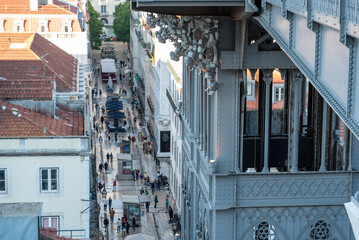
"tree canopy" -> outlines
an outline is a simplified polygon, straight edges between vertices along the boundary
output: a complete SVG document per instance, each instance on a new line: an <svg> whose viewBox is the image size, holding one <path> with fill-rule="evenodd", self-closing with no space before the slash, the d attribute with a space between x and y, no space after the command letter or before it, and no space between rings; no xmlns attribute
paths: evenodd
<svg viewBox="0 0 359 240"><path fill-rule="evenodd" d="M115 14L116 19L114 20L113 25L114 32L116 35L118 41L129 42L130 42L130 10L131 12L130 5L130 1L126 1L126 2L120 4L116 6L114 16Z"/></svg>
<svg viewBox="0 0 359 240"><path fill-rule="evenodd" d="M99 13L96 11L94 9L89 0L88 2L88 12L90 16L89 25L90 34L90 38L91 48L94 49L100 49L101 43L101 39L102 29L104 25L98 18L99 18Z"/></svg>

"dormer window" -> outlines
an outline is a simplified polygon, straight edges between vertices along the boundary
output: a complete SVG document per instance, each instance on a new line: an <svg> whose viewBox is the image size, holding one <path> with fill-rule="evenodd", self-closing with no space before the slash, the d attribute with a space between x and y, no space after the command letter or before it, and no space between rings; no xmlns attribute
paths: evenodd
<svg viewBox="0 0 359 240"><path fill-rule="evenodd" d="M13 31L16 32L23 32L25 31L24 26L24 19L15 19L14 22L14 27Z"/></svg>
<svg viewBox="0 0 359 240"><path fill-rule="evenodd" d="M47 32L49 31L48 26L48 19L38 19L38 27L37 32Z"/></svg>
<svg viewBox="0 0 359 240"><path fill-rule="evenodd" d="M4 32L5 28L4 30L4 19L1 19L0 17L0 32Z"/></svg>
<svg viewBox="0 0 359 240"><path fill-rule="evenodd" d="M71 28L72 20L70 19L62 19L62 26L61 31L64 32L72 32L72 26Z"/></svg>

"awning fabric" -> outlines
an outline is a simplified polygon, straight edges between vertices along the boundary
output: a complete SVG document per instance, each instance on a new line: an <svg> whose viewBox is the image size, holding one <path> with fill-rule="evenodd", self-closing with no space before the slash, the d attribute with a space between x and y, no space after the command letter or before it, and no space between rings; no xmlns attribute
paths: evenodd
<svg viewBox="0 0 359 240"><path fill-rule="evenodd" d="M115 60L113 59L102 59L101 62L101 71L104 73L116 73Z"/></svg>
<svg viewBox="0 0 359 240"><path fill-rule="evenodd" d="M123 110L123 106L122 101L121 101L109 100L111 101L107 101L106 104L106 110L112 111L117 110Z"/></svg>
<svg viewBox="0 0 359 240"><path fill-rule="evenodd" d="M125 115L125 113L120 111L111 111L107 113L107 117L109 118L118 119L122 119L126 118Z"/></svg>

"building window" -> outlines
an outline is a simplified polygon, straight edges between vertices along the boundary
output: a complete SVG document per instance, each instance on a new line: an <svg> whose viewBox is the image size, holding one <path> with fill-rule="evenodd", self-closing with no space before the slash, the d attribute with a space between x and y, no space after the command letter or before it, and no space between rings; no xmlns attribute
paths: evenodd
<svg viewBox="0 0 359 240"><path fill-rule="evenodd" d="M61 31L64 32L72 32L71 23L72 25L72 20L70 19L62 19L62 27Z"/></svg>
<svg viewBox="0 0 359 240"><path fill-rule="evenodd" d="M171 146L170 141L171 143L170 138L170 131L161 131L160 134L160 152L170 152L170 144Z"/></svg>
<svg viewBox="0 0 359 240"><path fill-rule="evenodd" d="M41 217L41 226L43 227L50 228L54 228L59 229L59 217L57 216L43 216L45 217Z"/></svg>
<svg viewBox="0 0 359 240"><path fill-rule="evenodd" d="M58 172L58 168L40 168L40 186L41 192L58 192L58 185L59 179Z"/></svg>
<svg viewBox="0 0 359 240"><path fill-rule="evenodd" d="M107 13L106 9L106 5L101 5L101 13Z"/></svg>
<svg viewBox="0 0 359 240"><path fill-rule="evenodd" d="M23 32L25 31L24 26L24 19L15 19L14 22L14 32Z"/></svg>
<svg viewBox="0 0 359 240"><path fill-rule="evenodd" d="M280 101L280 100L284 99L284 88L282 87L274 87L274 102Z"/></svg>
<svg viewBox="0 0 359 240"><path fill-rule="evenodd" d="M0 193L4 193L7 192L7 176L6 169L0 169Z"/></svg>
<svg viewBox="0 0 359 240"><path fill-rule="evenodd" d="M48 19L38 19L38 27L37 31L40 32L48 32Z"/></svg>
<svg viewBox="0 0 359 240"><path fill-rule="evenodd" d="M252 89L253 84L251 83L247 83L247 96L252 96L253 94L253 87Z"/></svg>

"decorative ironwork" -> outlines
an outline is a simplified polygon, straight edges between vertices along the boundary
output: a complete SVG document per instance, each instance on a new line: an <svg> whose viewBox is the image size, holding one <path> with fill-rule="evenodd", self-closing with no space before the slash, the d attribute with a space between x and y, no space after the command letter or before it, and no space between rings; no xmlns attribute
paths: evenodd
<svg viewBox="0 0 359 240"><path fill-rule="evenodd" d="M310 239L315 240L325 240L329 239L330 235L330 224L322 220L320 220L313 224L311 225L310 238Z"/></svg>
<svg viewBox="0 0 359 240"><path fill-rule="evenodd" d="M254 234L253 239L256 240L273 240L275 237L275 231L274 227L267 222L268 221L263 221L258 224L257 228L254 229Z"/></svg>
<svg viewBox="0 0 359 240"><path fill-rule="evenodd" d="M164 43L169 40L173 43L175 50L170 53L171 60L178 61L182 55L186 64L191 68L199 68L204 72L204 76L207 80L207 88L208 94L213 94L213 91L217 90L218 84L215 80L215 76L218 63L217 43L219 38L218 27L219 20L217 18L203 17L198 17L166 15L155 15L151 13L148 13L147 18L147 23L152 29L159 25L160 29L155 34L159 42Z"/></svg>

